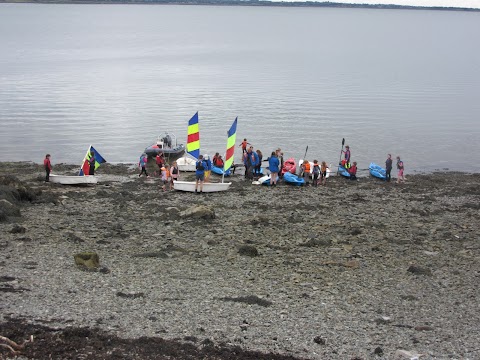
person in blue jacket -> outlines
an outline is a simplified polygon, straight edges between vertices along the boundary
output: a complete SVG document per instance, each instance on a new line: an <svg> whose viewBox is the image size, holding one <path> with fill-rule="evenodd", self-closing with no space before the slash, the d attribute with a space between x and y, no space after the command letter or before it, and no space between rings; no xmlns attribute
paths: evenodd
<svg viewBox="0 0 480 360"><path fill-rule="evenodd" d="M204 155L204 161L206 165L205 171L204 174L204 182L209 182L212 168L212 163L209 157L209 155Z"/></svg>
<svg viewBox="0 0 480 360"><path fill-rule="evenodd" d="M200 183L200 193L204 192L203 191L204 176L205 170L207 166L206 162L203 159L203 155L200 155L197 162L196 163L196 168L195 177L196 175L195 193L198 193L197 188L198 190L198 186Z"/></svg>
<svg viewBox="0 0 480 360"><path fill-rule="evenodd" d="M253 174L255 166L259 163L259 158L257 153L253 151L253 146L250 146L246 154L244 154L244 163L246 170L245 177L253 181Z"/></svg>
<svg viewBox="0 0 480 360"><path fill-rule="evenodd" d="M148 159L146 154L142 154L140 157L139 162L139 167L141 167L141 171L139 175L140 178L143 173L144 173L146 177L149 177L146 168Z"/></svg>
<svg viewBox="0 0 480 360"><path fill-rule="evenodd" d="M269 169L271 173L270 184L270 185L275 186L278 180L278 175L280 168L279 169L280 163L280 162L275 151L274 150L268 160L269 164Z"/></svg>

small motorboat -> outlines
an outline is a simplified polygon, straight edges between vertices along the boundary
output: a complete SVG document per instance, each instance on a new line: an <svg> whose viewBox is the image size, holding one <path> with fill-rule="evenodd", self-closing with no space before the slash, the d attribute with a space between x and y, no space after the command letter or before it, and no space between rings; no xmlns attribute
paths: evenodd
<svg viewBox="0 0 480 360"><path fill-rule="evenodd" d="M156 143L149 146L143 151L150 157L154 157L161 152L165 158L169 159L173 159L177 158L182 155L185 151L185 144L177 144L177 140L174 134L169 133L165 133L157 137Z"/></svg>
<svg viewBox="0 0 480 360"><path fill-rule="evenodd" d="M78 185L95 184L98 182L98 178L94 175L86 175L80 176L78 175L74 176L62 175L50 174L49 179L50 183L56 183L66 185Z"/></svg>

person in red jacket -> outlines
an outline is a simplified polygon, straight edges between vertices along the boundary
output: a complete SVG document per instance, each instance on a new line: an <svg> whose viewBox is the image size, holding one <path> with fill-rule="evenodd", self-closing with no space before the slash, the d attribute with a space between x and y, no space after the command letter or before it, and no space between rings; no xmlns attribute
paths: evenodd
<svg viewBox="0 0 480 360"><path fill-rule="evenodd" d="M46 175L45 182L49 182L49 178L52 167L50 159L51 154L46 154L46 156L44 160L44 169L45 167Z"/></svg>
<svg viewBox="0 0 480 360"><path fill-rule="evenodd" d="M352 166L348 169L348 173L350 174L350 179L352 180L356 180L357 167L357 163L355 162L354 161Z"/></svg>

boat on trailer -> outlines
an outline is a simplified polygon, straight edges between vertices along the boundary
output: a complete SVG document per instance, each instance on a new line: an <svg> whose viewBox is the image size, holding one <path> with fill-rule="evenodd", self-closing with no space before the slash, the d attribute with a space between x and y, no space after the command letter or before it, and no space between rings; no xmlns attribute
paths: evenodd
<svg viewBox="0 0 480 360"><path fill-rule="evenodd" d="M94 175L75 176L63 175L50 174L49 179L50 183L56 183L66 185L80 185L95 184L98 182L98 178Z"/></svg>

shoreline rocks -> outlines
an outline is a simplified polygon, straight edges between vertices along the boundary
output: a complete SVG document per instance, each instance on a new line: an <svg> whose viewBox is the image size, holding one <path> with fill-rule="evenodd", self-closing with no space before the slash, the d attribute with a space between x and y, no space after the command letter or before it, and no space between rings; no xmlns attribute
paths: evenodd
<svg viewBox="0 0 480 360"><path fill-rule="evenodd" d="M0 279L5 279L0 306L0 319L6 330L16 325L25 331L44 325L64 331L99 328L113 338L133 339L162 337L166 342L178 339L195 339L194 345L209 344L308 359L394 358L398 348L425 354L424 358L468 358L477 346L479 290L477 286L480 266L479 224L480 175L453 173L410 176L406 184L396 185L365 178L353 183L332 176L325 187L298 188L280 185L275 188L251 185L240 177L232 177L232 189L224 193L199 195L162 190L158 178L138 179L136 172L124 166L102 166L99 171L104 180L93 187L68 187L41 182L41 165L0 164L0 177L8 173L37 195L35 200L18 202L21 216L0 224L1 242ZM79 271L71 257L87 249L96 253L106 271ZM207 218L181 217L182 212L200 208L207 209ZM88 349L88 343L78 347Z"/></svg>

